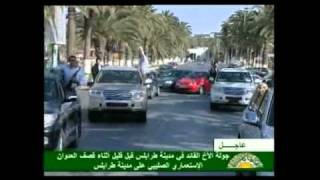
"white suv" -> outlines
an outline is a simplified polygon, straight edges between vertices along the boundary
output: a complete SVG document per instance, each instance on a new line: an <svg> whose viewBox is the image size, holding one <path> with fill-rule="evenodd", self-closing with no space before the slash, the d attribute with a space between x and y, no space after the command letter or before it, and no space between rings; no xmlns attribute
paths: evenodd
<svg viewBox="0 0 320 180"><path fill-rule="evenodd" d="M210 107L212 111L218 106L222 104L231 105L241 105L245 106L249 104L254 91L255 91L256 85L260 83L260 79L255 79L250 71L242 68L223 68L218 71L216 78L212 81L214 81L211 88L210 99Z"/></svg>

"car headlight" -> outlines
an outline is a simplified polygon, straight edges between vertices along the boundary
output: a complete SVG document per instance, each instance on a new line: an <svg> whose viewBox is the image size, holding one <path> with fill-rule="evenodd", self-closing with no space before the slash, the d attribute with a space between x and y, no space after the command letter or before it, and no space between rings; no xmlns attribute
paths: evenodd
<svg viewBox="0 0 320 180"><path fill-rule="evenodd" d="M98 90L89 90L89 95L92 96L101 97L102 95L102 91Z"/></svg>
<svg viewBox="0 0 320 180"><path fill-rule="evenodd" d="M132 99L135 100L142 100L143 99L145 95L144 91L141 91L135 90L130 92L132 95Z"/></svg>
<svg viewBox="0 0 320 180"><path fill-rule="evenodd" d="M167 81L165 81L165 84L172 84L174 82L170 80Z"/></svg>
<svg viewBox="0 0 320 180"><path fill-rule="evenodd" d="M58 116L57 114L44 114L44 128L47 128L53 125Z"/></svg>

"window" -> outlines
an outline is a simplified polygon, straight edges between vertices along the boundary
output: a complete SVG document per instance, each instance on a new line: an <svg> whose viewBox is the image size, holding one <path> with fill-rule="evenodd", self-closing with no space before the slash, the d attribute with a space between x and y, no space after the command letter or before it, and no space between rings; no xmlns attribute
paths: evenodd
<svg viewBox="0 0 320 180"><path fill-rule="evenodd" d="M264 99L266 99L265 97L267 93L267 90L263 91L264 90L261 90L258 86L252 97L251 101L249 105L249 108L253 111L257 111L260 107Z"/></svg>
<svg viewBox="0 0 320 180"><path fill-rule="evenodd" d="M195 72L190 76L193 77L197 78L200 77L208 77L209 75L209 73L205 72Z"/></svg>
<svg viewBox="0 0 320 180"><path fill-rule="evenodd" d="M268 104L269 100L269 95L270 97L269 93L266 93L264 98L263 99L259 108L258 107L258 112L257 112L259 117L262 118L262 116L266 113L267 113Z"/></svg>
<svg viewBox="0 0 320 180"><path fill-rule="evenodd" d="M58 94L56 83L54 79L48 79L50 78L46 79L45 78L44 85L44 101L48 101L57 100Z"/></svg>
<svg viewBox="0 0 320 180"><path fill-rule="evenodd" d="M97 82L100 83L131 83L136 84L141 83L141 78L138 71L130 71L112 70L103 70L105 71L100 71L99 75L98 73Z"/></svg>
<svg viewBox="0 0 320 180"><path fill-rule="evenodd" d="M251 83L252 81L251 77L249 72L220 72L219 74L218 72L217 82L236 82Z"/></svg>

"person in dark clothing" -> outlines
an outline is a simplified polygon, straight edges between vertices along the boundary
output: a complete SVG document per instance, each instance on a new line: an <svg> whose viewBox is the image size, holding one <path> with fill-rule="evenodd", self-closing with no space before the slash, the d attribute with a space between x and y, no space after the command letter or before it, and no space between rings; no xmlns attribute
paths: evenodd
<svg viewBox="0 0 320 180"><path fill-rule="evenodd" d="M96 62L92 68L91 67L91 71L92 75L94 81L98 73L101 69L101 59L97 58L96 61Z"/></svg>
<svg viewBox="0 0 320 180"><path fill-rule="evenodd" d="M215 78L218 70L217 63L219 62L215 61L211 64L211 67L209 73L211 77Z"/></svg>

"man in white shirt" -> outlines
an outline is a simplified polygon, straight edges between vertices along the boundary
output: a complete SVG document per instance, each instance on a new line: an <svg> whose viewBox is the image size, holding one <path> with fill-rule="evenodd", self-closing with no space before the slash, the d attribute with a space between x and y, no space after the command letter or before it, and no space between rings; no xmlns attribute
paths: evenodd
<svg viewBox="0 0 320 180"><path fill-rule="evenodd" d="M87 79L86 81L84 70L83 68L79 66L79 62L75 56L70 56L68 59L69 64L67 65L63 65L60 67L63 72L63 83L66 94L71 95L71 94L75 95L75 88L78 86L85 86L87 83Z"/></svg>

